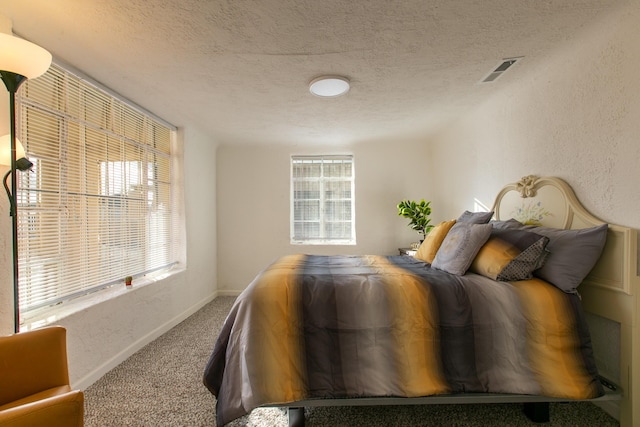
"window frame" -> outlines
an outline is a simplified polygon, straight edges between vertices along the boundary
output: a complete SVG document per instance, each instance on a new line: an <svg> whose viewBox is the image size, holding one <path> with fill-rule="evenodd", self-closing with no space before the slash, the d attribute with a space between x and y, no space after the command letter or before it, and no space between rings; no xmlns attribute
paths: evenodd
<svg viewBox="0 0 640 427"><path fill-rule="evenodd" d="M290 162L290 245L323 245L334 246L356 245L355 185L355 159L353 154L334 154L330 155L291 155ZM296 201L305 200L316 200L314 199L296 199L295 183L302 180L319 183L318 207L320 216L318 220L320 237L296 237L296 224L305 220L296 220ZM350 200L350 219L345 221L328 218L325 209L327 200L341 201L339 200ZM294 165L296 161L320 162L322 174L318 177L294 177ZM329 182L350 181L350 198L327 199L325 189ZM325 176L324 172L327 165L334 161L345 161L349 161L351 168L351 174L350 178ZM329 238L324 234L326 223L346 222L350 224L350 235L337 238Z"/></svg>

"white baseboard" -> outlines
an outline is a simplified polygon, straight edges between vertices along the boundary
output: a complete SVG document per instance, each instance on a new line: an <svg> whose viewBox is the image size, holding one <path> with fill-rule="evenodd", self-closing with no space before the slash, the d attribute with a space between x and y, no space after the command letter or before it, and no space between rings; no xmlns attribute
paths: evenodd
<svg viewBox="0 0 640 427"><path fill-rule="evenodd" d="M218 296L229 296L219 292L215 292L208 297L195 304L183 312L151 331L128 346L111 358L107 360L97 368L83 377L76 381L71 385L73 389L78 389L83 390L87 388L111 370L117 366L139 350L177 325L195 313Z"/></svg>
<svg viewBox="0 0 640 427"><path fill-rule="evenodd" d="M236 297L240 295L242 291L240 290L218 290L217 292L217 296L232 297Z"/></svg>

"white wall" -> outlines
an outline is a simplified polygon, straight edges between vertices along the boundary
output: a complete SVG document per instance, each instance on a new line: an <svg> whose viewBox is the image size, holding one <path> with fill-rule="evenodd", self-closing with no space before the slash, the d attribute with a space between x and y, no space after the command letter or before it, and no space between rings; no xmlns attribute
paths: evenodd
<svg viewBox="0 0 640 427"><path fill-rule="evenodd" d="M522 73L523 77L466 116L461 118L430 140L432 151L431 169L440 182L434 189L434 199L450 217L464 207L472 207L474 198L478 198L490 206L496 193L503 184L516 181L522 176L530 174L559 176L570 184L583 204L595 215L606 221L640 228L640 195L638 191L640 179L640 79L637 74L640 67L640 2L630 2L628 6L620 9L562 46L551 56L529 69L526 59L507 73Z"/></svg>
<svg viewBox="0 0 640 427"><path fill-rule="evenodd" d="M179 139L183 141L184 163L188 166L182 175L182 157L178 163L176 179L184 182L184 215L186 223L186 263L178 273L146 286L135 286L130 290L113 292L109 299L104 299L97 304L69 315L54 322L67 328L70 371L71 382L77 387L85 388L140 348L184 319L216 296L216 207L215 174L216 144L203 134L192 128L188 127L179 133ZM13 328L12 301L3 295L11 295L11 275L8 281L1 281L0 311L3 333L11 333ZM0 272L11 271L11 230L9 221L0 221L0 238L1 244ZM6 197L0 197L0 213L8 212Z"/></svg>
<svg viewBox="0 0 640 427"><path fill-rule="evenodd" d="M9 203L5 192L4 187L0 187L0 299L0 335L12 333L14 329L13 310L13 292L12 247L12 222L9 213L10 212ZM9 120L9 96L3 83L0 83L0 136L6 135L10 133ZM10 168L8 165L0 165L0 178L3 178ZM10 186L10 177L8 183Z"/></svg>
<svg viewBox="0 0 640 427"><path fill-rule="evenodd" d="M529 174L559 176L569 183L584 206L593 214L605 221L640 229L640 80L638 72L640 68L640 2L635 1L603 18L601 22L560 47L554 54L527 70L526 58L520 63L521 67L508 71L527 73L516 84L506 87L494 97L431 138L431 169L439 184L434 187L433 199L447 216L453 217L462 207L471 208L475 197L491 207L495 194L505 183L514 182ZM599 372L617 382L620 378L619 355L619 342L612 338L620 335L618 324L595 316L588 316ZM610 414L619 417L618 403L606 402L603 406Z"/></svg>
<svg viewBox="0 0 640 427"><path fill-rule="evenodd" d="M13 293L12 244L12 222L9 213L9 205L3 186L0 192L0 336L14 332ZM0 136L6 135L10 133L9 110L9 94L3 82L0 85ZM12 20L5 16L0 14L0 32L8 34L12 34ZM3 178L10 169L9 165L0 165L0 178ZM9 178L8 184L11 185Z"/></svg>
<svg viewBox="0 0 640 427"><path fill-rule="evenodd" d="M234 294L245 288L258 272L280 255L295 253L324 254L397 254L397 249L419 239L419 235L407 226L408 220L397 216L396 204L403 199L429 199L431 192L425 160L429 157L428 148L422 141L369 141L350 145L329 145L325 148L296 146L265 147L245 146L221 146L218 152L217 166L218 176L218 289ZM306 246L290 244L290 156L296 154L353 154L356 174L355 190L356 198L356 246Z"/></svg>

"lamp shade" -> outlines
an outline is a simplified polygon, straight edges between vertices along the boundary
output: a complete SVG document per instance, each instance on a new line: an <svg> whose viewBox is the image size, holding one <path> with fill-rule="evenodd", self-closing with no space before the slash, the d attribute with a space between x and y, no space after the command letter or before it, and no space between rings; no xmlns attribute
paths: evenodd
<svg viewBox="0 0 640 427"><path fill-rule="evenodd" d="M52 55L45 49L37 45L25 40L8 34L0 33L0 70L10 72L21 75L29 79L39 77L47 71L52 61Z"/></svg>
<svg viewBox="0 0 640 427"><path fill-rule="evenodd" d="M0 137L0 165L11 166L11 138L9 134ZM20 141L16 138L16 159L19 159L25 157L25 151Z"/></svg>

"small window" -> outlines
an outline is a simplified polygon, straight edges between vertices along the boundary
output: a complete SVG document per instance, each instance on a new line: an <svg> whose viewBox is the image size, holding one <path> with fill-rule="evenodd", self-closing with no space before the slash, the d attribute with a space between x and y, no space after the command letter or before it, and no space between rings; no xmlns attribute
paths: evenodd
<svg viewBox="0 0 640 427"><path fill-rule="evenodd" d="M354 167L353 156L349 155L339 156L292 156L291 167L291 244L300 244L354 245L356 243L355 234L354 182Z"/></svg>

